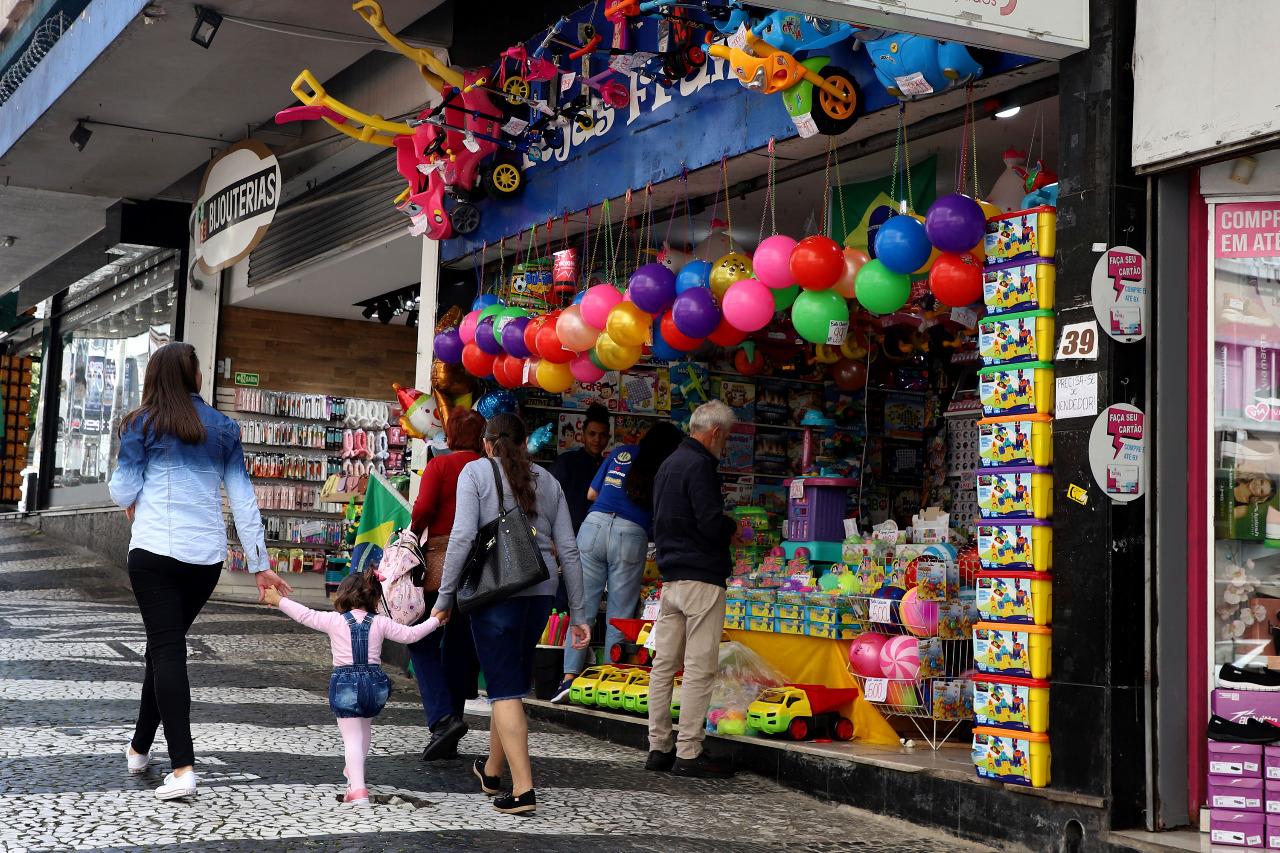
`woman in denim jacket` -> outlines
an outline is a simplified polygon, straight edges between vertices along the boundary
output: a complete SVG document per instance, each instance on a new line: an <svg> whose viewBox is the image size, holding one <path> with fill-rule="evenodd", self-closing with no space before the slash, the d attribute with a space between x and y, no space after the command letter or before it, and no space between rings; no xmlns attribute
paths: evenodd
<svg viewBox="0 0 1280 853"><path fill-rule="evenodd" d="M241 543L261 594L272 586L289 592L292 588L269 569L259 508L245 467L238 424L206 404L199 395L201 376L194 346L177 341L158 348L147 364L141 405L121 420L118 466L110 482L111 496L133 523L128 562L130 582L139 605L147 637L141 705L132 741L125 749L129 772L143 773L151 760L150 749L159 725L163 724L172 770L155 794L162 800L195 795L194 753L190 725L190 691L186 668L186 633L215 588L227 552L221 493L224 485Z"/></svg>

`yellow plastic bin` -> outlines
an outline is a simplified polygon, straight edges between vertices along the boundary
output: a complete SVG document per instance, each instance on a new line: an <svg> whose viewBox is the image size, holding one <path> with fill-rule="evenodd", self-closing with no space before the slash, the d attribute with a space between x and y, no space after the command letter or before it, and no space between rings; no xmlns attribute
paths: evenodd
<svg viewBox="0 0 1280 853"><path fill-rule="evenodd" d="M977 606L981 620L990 622L1042 625L1051 624L1052 604L1052 575L1043 572L998 570L979 572L976 580Z"/></svg>
<svg viewBox="0 0 1280 853"><path fill-rule="evenodd" d="M1050 783L1050 749L1047 734L1018 731L982 726L974 726L972 760L980 777L1002 782L1040 788Z"/></svg>
<svg viewBox="0 0 1280 853"><path fill-rule="evenodd" d="M993 316L1032 310L1053 309L1055 305L1056 269L1052 260L1047 258L1033 258L989 265L985 268L983 281L984 301L988 316Z"/></svg>
<svg viewBox="0 0 1280 853"><path fill-rule="evenodd" d="M1038 258L1053 258L1056 247L1056 210L1046 205L1014 212L988 220L985 240L986 266L993 266L1007 261Z"/></svg>
<svg viewBox="0 0 1280 853"><path fill-rule="evenodd" d="M1040 733L1047 732L1049 719L1049 682L1045 680L986 676L974 679L974 720L977 725Z"/></svg>
<svg viewBox="0 0 1280 853"><path fill-rule="evenodd" d="M989 468L980 468L976 473L976 486L979 509L982 519L1003 518L1027 518L1044 519L1052 517L1053 473L1051 469L1037 466L1002 466Z"/></svg>
<svg viewBox="0 0 1280 853"><path fill-rule="evenodd" d="M1017 465L1046 467L1053 464L1052 416L1045 414L985 418L978 421L979 433L979 456L982 467L1011 466Z"/></svg>
<svg viewBox="0 0 1280 853"><path fill-rule="evenodd" d="M985 365L1021 363L1026 362L1047 362L1052 361L1055 330L1054 312L1050 310L1038 310L990 316L979 323L979 353Z"/></svg>
<svg viewBox="0 0 1280 853"><path fill-rule="evenodd" d="M1047 627L1034 625L1015 625L986 622L977 622L973 634L975 666L980 673L994 675L1041 679L1048 679L1051 675L1051 659L1052 629Z"/></svg>
<svg viewBox="0 0 1280 853"><path fill-rule="evenodd" d="M1053 527L1050 521L1038 519L1021 519L1015 520L983 519L975 526L979 560L983 570L1015 570L1047 572L1052 570Z"/></svg>
<svg viewBox="0 0 1280 853"><path fill-rule="evenodd" d="M1047 362L1028 362L1021 364L1004 366L998 365L984 368L978 371L979 383L979 392L984 418L1032 414L1051 414L1054 409L1054 366Z"/></svg>

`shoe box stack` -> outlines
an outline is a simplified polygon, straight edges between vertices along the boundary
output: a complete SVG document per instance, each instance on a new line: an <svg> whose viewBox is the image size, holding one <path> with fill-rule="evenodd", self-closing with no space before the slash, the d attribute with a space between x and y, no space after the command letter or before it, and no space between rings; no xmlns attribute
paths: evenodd
<svg viewBox="0 0 1280 853"><path fill-rule="evenodd" d="M0 503L17 503L21 497L22 470L26 467L28 454L30 398L32 375L32 359L6 356L0 358L0 397L3 401L3 460L0 465Z"/></svg>
<svg viewBox="0 0 1280 853"><path fill-rule="evenodd" d="M1213 691L1211 717L1207 732L1208 773L1207 792L1210 809L1210 843L1276 850L1280 850L1280 724L1280 674L1265 670L1244 669L1225 663L1218 672L1218 688Z"/></svg>

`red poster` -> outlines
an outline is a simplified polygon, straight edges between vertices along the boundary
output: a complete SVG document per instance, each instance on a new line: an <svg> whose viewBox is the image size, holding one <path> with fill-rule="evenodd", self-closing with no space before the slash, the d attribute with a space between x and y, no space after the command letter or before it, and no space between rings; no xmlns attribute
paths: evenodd
<svg viewBox="0 0 1280 853"><path fill-rule="evenodd" d="M1219 258L1247 258L1280 256L1280 201L1218 204L1215 208L1215 234L1214 257Z"/></svg>

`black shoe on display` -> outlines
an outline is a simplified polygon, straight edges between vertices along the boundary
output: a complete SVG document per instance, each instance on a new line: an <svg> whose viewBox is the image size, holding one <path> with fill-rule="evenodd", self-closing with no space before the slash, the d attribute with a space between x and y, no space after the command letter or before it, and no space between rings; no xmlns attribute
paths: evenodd
<svg viewBox="0 0 1280 853"><path fill-rule="evenodd" d="M671 771L673 775L700 778L723 779L733 777L735 770L730 766L722 762L712 759L705 750L693 759L687 759L677 758Z"/></svg>
<svg viewBox="0 0 1280 853"><path fill-rule="evenodd" d="M1272 744L1280 742L1280 727L1269 722L1252 718L1245 723L1235 723L1214 714L1207 725L1207 738L1219 742L1254 744Z"/></svg>
<svg viewBox="0 0 1280 853"><path fill-rule="evenodd" d="M468 731L468 726L460 716L449 714L439 720L432 732L432 736L422 755L422 761L432 761L458 757L458 743Z"/></svg>
<svg viewBox="0 0 1280 853"><path fill-rule="evenodd" d="M517 797L511 792L506 792L494 799L493 806L496 811L509 814L533 814L536 809L536 794L532 789Z"/></svg>
<svg viewBox="0 0 1280 853"><path fill-rule="evenodd" d="M664 772L671 771L676 761L676 753L674 748L667 752L663 752L655 750L649 752L645 765L645 769L649 771Z"/></svg>
<svg viewBox="0 0 1280 853"><path fill-rule="evenodd" d="M497 796L500 792L501 776L489 776L485 774L485 768L487 761L487 756L476 759L473 765L473 773L480 781L482 792L490 796Z"/></svg>
<svg viewBox="0 0 1280 853"><path fill-rule="evenodd" d="M1229 663L1221 664L1217 677L1217 686L1221 688L1251 691L1280 691L1280 673L1265 669L1247 669Z"/></svg>

